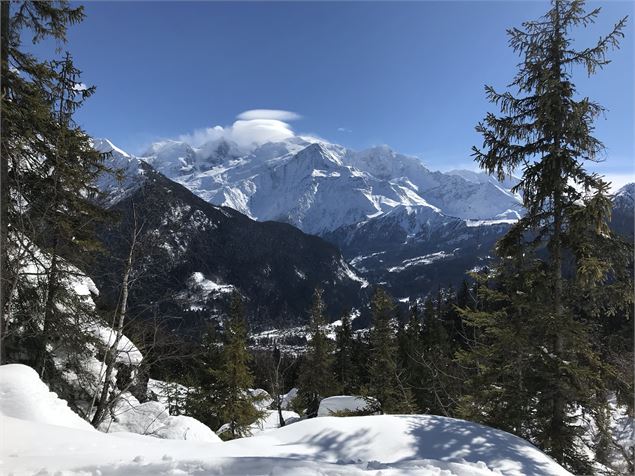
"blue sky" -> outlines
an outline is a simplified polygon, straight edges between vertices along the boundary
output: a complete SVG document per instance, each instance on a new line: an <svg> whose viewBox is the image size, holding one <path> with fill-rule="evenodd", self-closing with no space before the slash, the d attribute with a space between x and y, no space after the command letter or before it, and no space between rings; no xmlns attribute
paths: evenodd
<svg viewBox="0 0 635 476"><path fill-rule="evenodd" d="M71 29L67 46L82 71L84 83L97 85L97 92L78 113L78 120L91 135L108 138L123 148L138 154L159 138L175 138L202 128L231 125L242 111L260 108L292 111L301 117L287 121L296 133L310 133L356 149L384 143L403 153L415 154L433 169L475 168L470 158L470 147L481 142L473 127L488 110L496 110L484 100L484 83L501 88L511 81L518 58L508 47L505 29L543 14L548 4L540 1L450 2L255 2L86 2L87 20ZM609 112L598 121L596 135L607 144L607 160L597 168L613 178L633 173L634 143L634 53L633 2L589 3L604 7L599 22L577 33L580 45L590 45L622 15L632 16L621 49L610 54L614 62L589 81L582 70L575 76L579 91L603 104Z"/></svg>

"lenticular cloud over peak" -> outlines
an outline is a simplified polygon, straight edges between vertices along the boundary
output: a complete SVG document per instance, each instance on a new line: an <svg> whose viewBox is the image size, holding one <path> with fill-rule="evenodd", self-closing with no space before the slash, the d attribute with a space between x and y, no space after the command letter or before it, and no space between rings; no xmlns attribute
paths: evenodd
<svg viewBox="0 0 635 476"><path fill-rule="evenodd" d="M237 116L237 119L245 120L266 119L276 120L283 121L291 121L301 119L300 115L292 111L268 109L255 109L251 110L248 110L241 113Z"/></svg>
<svg viewBox="0 0 635 476"><path fill-rule="evenodd" d="M223 138L236 143L239 147L248 148L271 142L279 141L296 136L288 122L302 118L299 114L290 111L269 109L255 109L245 111L239 114L236 121L231 126L217 126L199 129L187 134L180 135L178 139L187 143L194 147L198 147L207 142Z"/></svg>

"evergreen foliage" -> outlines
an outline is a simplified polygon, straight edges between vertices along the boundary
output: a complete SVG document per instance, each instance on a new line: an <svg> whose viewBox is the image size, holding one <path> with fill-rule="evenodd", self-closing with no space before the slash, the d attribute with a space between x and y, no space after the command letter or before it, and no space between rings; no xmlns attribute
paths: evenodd
<svg viewBox="0 0 635 476"><path fill-rule="evenodd" d="M333 355L332 342L325 334L323 327L325 323L325 307L320 289L316 289L313 298L313 302L310 313L310 339L301 369L298 385L298 396L305 406L305 414L309 417L316 417L321 399L333 395L336 385L333 367L334 360Z"/></svg>
<svg viewBox="0 0 635 476"><path fill-rule="evenodd" d="M218 417L228 425L228 432L230 439L246 436L249 426L262 416L254 404L254 399L249 392L253 385L253 376L250 371L248 365L251 358L247 350L247 327L244 314L242 299L238 293L234 293L231 300L229 319L225 324L223 349L220 358L221 365L215 372L217 377L220 400L218 408Z"/></svg>
<svg viewBox="0 0 635 476"><path fill-rule="evenodd" d="M189 368L190 372L186 374L186 380L192 390L187 396L185 403L185 413L199 420L213 429L219 429L224 422L219 415L219 410L221 399L220 385L217 370L218 363L221 361L223 348L222 342L219 338L214 327L210 324L202 340L199 352L193 360Z"/></svg>
<svg viewBox="0 0 635 476"><path fill-rule="evenodd" d="M500 179L522 167L522 178L513 191L520 192L527 212L497 244L497 253L503 260L495 270L493 282L480 286L481 309L463 311L465 319L477 329L470 353L462 355L474 365L473 393L463 402L463 410L475 418L480 418L529 438L562 464L576 472L587 472L591 469L578 449L580 427L575 425L574 415L580 408L597 412L597 405L607 403L593 396L604 393L600 359L590 336L591 328L579 312L577 303L584 301L588 317L606 315L608 301L619 308L627 308L633 297L627 292L629 255L622 252L628 248L609 232L610 207L609 186L598 174L587 172L585 163L600 160L603 144L593 136L593 121L604 109L586 97L579 97L572 78L574 68L582 65L590 76L608 63L606 56L609 49L617 46L627 19L619 20L613 30L591 47L581 50L573 49L571 34L573 27L590 25L599 14L600 8L585 13L583 1L554 0L549 11L540 19L509 30L510 46L523 57L511 87L517 91L500 93L487 85L487 98L501 109L501 117L489 113L477 129L483 136L483 149L474 148L474 157L482 168ZM609 295L599 296L599 287L611 289Z"/></svg>
<svg viewBox="0 0 635 476"><path fill-rule="evenodd" d="M339 391L344 394L352 394L356 387L356 374L353 361L354 343L351 319L349 313L346 312L342 314L341 323L336 332L335 349L335 370Z"/></svg>
<svg viewBox="0 0 635 476"><path fill-rule="evenodd" d="M402 369L398 367L397 343L392 325L395 309L392 299L384 289L378 288L374 293L371 304L373 324L369 338L369 352L368 368L369 380L366 390L371 404L376 401L379 405L378 410L384 413L411 413L413 409L412 395L406 384Z"/></svg>
<svg viewBox="0 0 635 476"><path fill-rule="evenodd" d="M34 367L50 386L75 406L76 400L92 397L86 394L97 390L102 382L96 382L85 363L102 344L95 337L95 330L101 320L90 302L76 292L74 283L83 276L76 267L69 264L71 256L74 264L82 263L98 249L94 226L108 216L96 203L98 192L94 185L95 178L105 171L103 156L93 149L90 139L73 120L75 112L94 91L94 87L87 87L80 81L80 73L68 53L56 60L41 60L24 51L22 38L31 34L33 43L49 37L64 43L68 26L83 20L83 10L65 1L40 2L23 1L19 2L2 2L2 107L0 175L1 272L0 301L0 362L24 362ZM73 385L61 377L64 372L77 377ZM86 408L75 408L83 414Z"/></svg>

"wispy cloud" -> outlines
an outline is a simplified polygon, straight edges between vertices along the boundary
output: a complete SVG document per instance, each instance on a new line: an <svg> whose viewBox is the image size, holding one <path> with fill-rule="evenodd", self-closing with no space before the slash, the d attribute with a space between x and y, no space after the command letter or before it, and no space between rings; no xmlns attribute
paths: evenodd
<svg viewBox="0 0 635 476"><path fill-rule="evenodd" d="M339 132L351 133L353 131L350 129L342 127L338 127L337 130Z"/></svg>

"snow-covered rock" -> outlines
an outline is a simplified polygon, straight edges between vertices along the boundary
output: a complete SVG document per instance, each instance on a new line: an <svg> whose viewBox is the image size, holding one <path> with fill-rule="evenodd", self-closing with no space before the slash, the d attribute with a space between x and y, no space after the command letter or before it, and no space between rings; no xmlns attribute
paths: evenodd
<svg viewBox="0 0 635 476"><path fill-rule="evenodd" d="M201 442L216 443L222 441L209 427L192 417L183 415L171 416L162 421L163 425L155 431L154 436L165 439L197 441Z"/></svg>
<svg viewBox="0 0 635 476"><path fill-rule="evenodd" d="M274 429L276 429L280 427L279 415L277 410L264 410L264 414L263 417L251 425L248 432L252 437L260 433ZM282 410L282 416L286 424L290 424L300 420L300 416L295 412L286 410Z"/></svg>
<svg viewBox="0 0 635 476"><path fill-rule="evenodd" d="M366 411L370 409L369 401L362 397L356 396L338 395L340 396L333 396L322 399L319 406L318 413L318 417L331 416L339 412L359 412Z"/></svg>
<svg viewBox="0 0 635 476"><path fill-rule="evenodd" d="M292 408L292 404L293 400L297 397L299 389L295 387L290 390L290 391L283 395L281 395L281 408L285 410L288 410Z"/></svg>
<svg viewBox="0 0 635 476"><path fill-rule="evenodd" d="M249 389L249 395L253 398L254 404L259 410L263 410L268 408L272 404L273 400L271 396L266 390L258 388L259 389Z"/></svg>
<svg viewBox="0 0 635 476"><path fill-rule="evenodd" d="M111 433L124 432L151 436L164 439L191 440L207 442L217 442L221 440L211 429L199 421L191 417L182 415L171 416L167 408L163 403L156 401L141 403L128 392L121 396L100 426L101 431Z"/></svg>

